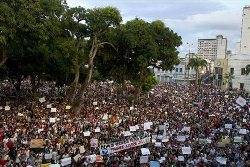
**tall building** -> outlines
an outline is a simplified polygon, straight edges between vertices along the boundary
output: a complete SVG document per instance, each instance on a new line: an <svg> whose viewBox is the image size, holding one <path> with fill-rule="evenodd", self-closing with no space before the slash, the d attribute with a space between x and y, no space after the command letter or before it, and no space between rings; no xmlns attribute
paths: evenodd
<svg viewBox="0 0 250 167"><path fill-rule="evenodd" d="M249 91L250 91L250 74L248 75L245 74L245 69L246 65L250 64L250 6L247 6L243 8L242 22L241 33L241 40L240 45L238 45L238 50L235 55L232 55L229 59L229 63L228 72L233 75L233 79L229 82L230 87L234 88L243 89Z"/></svg>
<svg viewBox="0 0 250 167"><path fill-rule="evenodd" d="M227 50L227 39L222 36L223 35L219 35L214 39L198 39L198 56L202 57L202 58L214 61L214 60L218 58L221 59L225 58Z"/></svg>

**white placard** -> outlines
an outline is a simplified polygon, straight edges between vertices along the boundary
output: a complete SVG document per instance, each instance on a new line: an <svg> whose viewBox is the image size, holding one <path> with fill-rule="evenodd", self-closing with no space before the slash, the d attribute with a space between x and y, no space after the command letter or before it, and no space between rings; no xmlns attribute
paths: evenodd
<svg viewBox="0 0 250 167"><path fill-rule="evenodd" d="M160 142L155 142L155 147L162 147L162 143Z"/></svg>
<svg viewBox="0 0 250 167"><path fill-rule="evenodd" d="M18 116L23 117L21 116L25 116L21 113L18 113Z"/></svg>
<svg viewBox="0 0 250 167"><path fill-rule="evenodd" d="M81 158L81 155L80 154L76 154L78 155L74 156L74 161L77 162L78 162L79 158Z"/></svg>
<svg viewBox="0 0 250 167"><path fill-rule="evenodd" d="M52 104L49 104L45 107L48 108L52 108Z"/></svg>
<svg viewBox="0 0 250 167"><path fill-rule="evenodd" d="M147 122L145 123L144 124L144 130L148 130L152 128L150 126L153 124L151 122Z"/></svg>
<svg viewBox="0 0 250 167"><path fill-rule="evenodd" d="M216 157L216 161L223 165L226 165L227 159L228 158L220 157Z"/></svg>
<svg viewBox="0 0 250 167"><path fill-rule="evenodd" d="M247 129L240 129L239 131L239 135L240 134L244 135L247 134Z"/></svg>
<svg viewBox="0 0 250 167"><path fill-rule="evenodd" d="M9 111L10 110L10 106L5 106L5 111Z"/></svg>
<svg viewBox="0 0 250 167"><path fill-rule="evenodd" d="M236 103L242 107L246 105L246 100L240 96L239 96L236 101Z"/></svg>
<svg viewBox="0 0 250 167"><path fill-rule="evenodd" d="M125 137L130 136L133 134L129 131L124 131L123 134Z"/></svg>
<svg viewBox="0 0 250 167"><path fill-rule="evenodd" d="M58 110L55 108L51 108L51 112L54 113Z"/></svg>
<svg viewBox="0 0 250 167"><path fill-rule="evenodd" d="M225 124L225 128L228 129L232 129L232 124Z"/></svg>
<svg viewBox="0 0 250 167"><path fill-rule="evenodd" d="M150 155L150 152L148 148L141 148L141 151L142 155L146 156L144 155Z"/></svg>
<svg viewBox="0 0 250 167"><path fill-rule="evenodd" d="M184 160L184 156L178 156L178 161L183 162L184 162L185 158Z"/></svg>
<svg viewBox="0 0 250 167"><path fill-rule="evenodd" d="M169 141L169 137L166 137L162 139L162 142L165 143Z"/></svg>
<svg viewBox="0 0 250 167"><path fill-rule="evenodd" d="M243 123L246 123L247 121L247 120L243 118Z"/></svg>
<svg viewBox="0 0 250 167"><path fill-rule="evenodd" d="M134 110L134 107L132 106L131 105L130 110Z"/></svg>
<svg viewBox="0 0 250 167"><path fill-rule="evenodd" d="M61 164L62 166L66 166L71 164L71 157L67 158L61 159Z"/></svg>
<svg viewBox="0 0 250 167"><path fill-rule="evenodd" d="M177 141L181 142L185 142L186 140L186 136L180 135L177 136Z"/></svg>
<svg viewBox="0 0 250 167"><path fill-rule="evenodd" d="M140 159L140 164L143 164L148 163L148 156L141 156Z"/></svg>
<svg viewBox="0 0 250 167"><path fill-rule="evenodd" d="M237 143L242 143L242 137L241 136L237 136L235 137L234 138L234 142Z"/></svg>
<svg viewBox="0 0 250 167"><path fill-rule="evenodd" d="M44 157L46 160L52 159L52 154L45 154Z"/></svg>
<svg viewBox="0 0 250 167"><path fill-rule="evenodd" d="M38 133L40 133L45 130L43 129L38 129Z"/></svg>
<svg viewBox="0 0 250 167"><path fill-rule="evenodd" d="M50 164L49 167L60 167L60 164Z"/></svg>
<svg viewBox="0 0 250 167"><path fill-rule="evenodd" d="M102 118L104 120L108 120L108 114L104 114Z"/></svg>
<svg viewBox="0 0 250 167"><path fill-rule="evenodd" d="M96 127L95 131L94 129L95 133L100 133L101 132L100 127Z"/></svg>
<svg viewBox="0 0 250 167"><path fill-rule="evenodd" d="M183 127L182 132L190 132L191 128L189 127Z"/></svg>
<svg viewBox="0 0 250 167"><path fill-rule="evenodd" d="M49 121L51 123L55 123L56 122L56 118L50 118Z"/></svg>
<svg viewBox="0 0 250 167"><path fill-rule="evenodd" d="M83 133L85 137L90 136L91 132L90 131L87 131L83 132Z"/></svg>
<svg viewBox="0 0 250 167"><path fill-rule="evenodd" d="M92 148L97 148L98 146L98 139L91 138L93 139L90 140L90 144Z"/></svg>
<svg viewBox="0 0 250 167"><path fill-rule="evenodd" d="M140 129L139 125L135 125L136 129L139 130Z"/></svg>
<svg viewBox="0 0 250 167"><path fill-rule="evenodd" d="M85 151L85 147L84 146L80 146L79 148L80 154L83 154Z"/></svg>
<svg viewBox="0 0 250 167"><path fill-rule="evenodd" d="M67 105L66 107L66 111L67 110L71 109L71 106Z"/></svg>
<svg viewBox="0 0 250 167"><path fill-rule="evenodd" d="M96 106L97 104L97 102L93 102L93 105Z"/></svg>
<svg viewBox="0 0 250 167"><path fill-rule="evenodd" d="M45 98L46 97L41 97L43 98L39 98L39 102L42 103L46 101Z"/></svg>
<svg viewBox="0 0 250 167"><path fill-rule="evenodd" d="M129 128L131 132L135 132L137 130L136 126L130 126Z"/></svg>
<svg viewBox="0 0 250 167"><path fill-rule="evenodd" d="M190 146L188 147L182 147L182 154L187 155L191 154L191 147Z"/></svg>

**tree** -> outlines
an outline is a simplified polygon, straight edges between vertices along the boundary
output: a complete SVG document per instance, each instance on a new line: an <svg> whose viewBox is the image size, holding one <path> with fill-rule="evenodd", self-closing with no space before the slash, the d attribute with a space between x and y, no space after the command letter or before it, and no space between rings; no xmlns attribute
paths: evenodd
<svg viewBox="0 0 250 167"><path fill-rule="evenodd" d="M52 48L50 40L56 36L60 30L60 17L65 9L64 3L60 0L49 1L45 0L29 1L31 0L3 0L0 5L0 9L5 11L1 12L0 19L4 23L1 26L1 38L5 40L5 45L1 45L5 54L2 54L5 61L6 69L8 71L9 77L17 81L16 88L19 89L21 82L22 77L31 76L33 82L31 83L35 84L35 79L39 76L46 72L46 65L48 61L48 57L50 52L49 49Z"/></svg>
<svg viewBox="0 0 250 167"><path fill-rule="evenodd" d="M84 96L84 92L90 83L92 78L93 73L95 64L94 64L96 56L100 48L104 47L105 45L109 45L113 46L113 44L103 40L103 38L104 34L110 30L119 26L122 20L122 18L119 11L115 8L111 7L106 7L104 8L100 8L88 9L86 12L85 25L86 23L88 33L87 37L89 38L88 43L89 47L87 61L86 68L87 66L85 81L84 79L84 84L82 84L80 90L79 90L76 102L76 110L80 110L81 101L83 100Z"/></svg>
<svg viewBox="0 0 250 167"><path fill-rule="evenodd" d="M200 78L200 69L202 69L202 68L207 66L207 62L206 60L199 57L196 57L189 59L188 67L194 68L196 72L196 85L198 85L198 82Z"/></svg>
<svg viewBox="0 0 250 167"><path fill-rule="evenodd" d="M178 54L176 47L181 44L181 37L165 26L163 22L159 21L155 21L151 23L149 23L141 19L136 18L136 19L129 21L118 28L113 30L106 34L107 41L111 41L115 46L117 50L112 52L111 48L107 47L101 51L102 56L99 56L103 59L98 59L98 69L103 76L110 77L117 82L122 83L127 80L131 81L131 82L137 89L137 97L141 91L143 86L152 75L152 73L148 67L151 66L161 68L165 70L171 69L174 65L179 63Z"/></svg>

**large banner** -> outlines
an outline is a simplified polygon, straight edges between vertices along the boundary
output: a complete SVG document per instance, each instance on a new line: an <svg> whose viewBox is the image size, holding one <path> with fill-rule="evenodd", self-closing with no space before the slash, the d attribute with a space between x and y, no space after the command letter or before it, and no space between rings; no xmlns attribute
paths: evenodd
<svg viewBox="0 0 250 167"><path fill-rule="evenodd" d="M146 138L136 140L127 142L120 144L113 143L109 145L105 146L102 146L100 149L100 154L102 155L106 155L118 152L124 150L129 149L131 148L140 146L145 144L150 143L151 139L150 137L146 137Z"/></svg>

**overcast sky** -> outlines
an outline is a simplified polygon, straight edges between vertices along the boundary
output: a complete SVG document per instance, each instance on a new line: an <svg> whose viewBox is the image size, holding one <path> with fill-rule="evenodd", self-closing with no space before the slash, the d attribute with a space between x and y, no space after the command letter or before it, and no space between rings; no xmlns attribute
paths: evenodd
<svg viewBox="0 0 250 167"><path fill-rule="evenodd" d="M197 51L197 42L198 38L214 38L216 35L221 34L229 39L229 49L234 50L236 42L240 41L240 34L241 22L242 8L246 5L250 5L250 0L67 0L69 6L80 6L88 8L111 6L117 7L120 11L123 17L123 22L138 17L150 21L158 19L163 20L166 25L182 36L183 44L179 49L182 53L188 52L189 48L188 43L192 43L191 51Z"/></svg>

